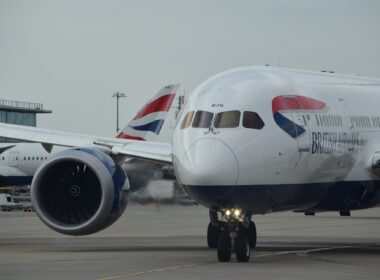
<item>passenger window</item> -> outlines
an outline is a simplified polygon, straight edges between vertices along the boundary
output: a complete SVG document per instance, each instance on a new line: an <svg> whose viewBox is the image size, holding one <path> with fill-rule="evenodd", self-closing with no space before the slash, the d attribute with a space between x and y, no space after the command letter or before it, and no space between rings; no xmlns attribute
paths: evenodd
<svg viewBox="0 0 380 280"><path fill-rule="evenodd" d="M245 111L243 115L243 127L247 128L256 129L262 129L264 126L265 125L263 121L259 115L255 112Z"/></svg>
<svg viewBox="0 0 380 280"><path fill-rule="evenodd" d="M208 128L210 127L213 116L213 113L205 111L197 111L194 117L194 120L192 124L192 127L197 128Z"/></svg>
<svg viewBox="0 0 380 280"><path fill-rule="evenodd" d="M180 128L183 129L188 128L190 125L194 115L194 111L190 111L192 112L188 112L182 122Z"/></svg>
<svg viewBox="0 0 380 280"><path fill-rule="evenodd" d="M240 115L241 115L240 111L228 111L226 112L222 112L217 114L214 121L214 127L217 128L231 128L238 127L239 125L240 119Z"/></svg>

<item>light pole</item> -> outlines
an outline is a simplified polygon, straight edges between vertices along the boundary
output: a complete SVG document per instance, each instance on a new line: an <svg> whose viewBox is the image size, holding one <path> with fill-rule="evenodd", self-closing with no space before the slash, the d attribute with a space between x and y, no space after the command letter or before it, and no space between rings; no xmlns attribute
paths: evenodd
<svg viewBox="0 0 380 280"><path fill-rule="evenodd" d="M117 92L113 94L112 97L116 97L116 110L117 114L116 119L116 134L119 130L119 98L123 97L127 97L128 96L124 93Z"/></svg>

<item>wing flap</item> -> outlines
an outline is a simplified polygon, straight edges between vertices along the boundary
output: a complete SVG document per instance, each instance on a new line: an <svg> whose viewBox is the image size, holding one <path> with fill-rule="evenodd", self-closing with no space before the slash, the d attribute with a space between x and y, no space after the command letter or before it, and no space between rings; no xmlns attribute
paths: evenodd
<svg viewBox="0 0 380 280"><path fill-rule="evenodd" d="M112 153L118 155L124 155L131 158L135 158L156 163L161 164L172 164L172 148L169 143L147 142L136 142L134 143L129 143L123 146L113 146Z"/></svg>

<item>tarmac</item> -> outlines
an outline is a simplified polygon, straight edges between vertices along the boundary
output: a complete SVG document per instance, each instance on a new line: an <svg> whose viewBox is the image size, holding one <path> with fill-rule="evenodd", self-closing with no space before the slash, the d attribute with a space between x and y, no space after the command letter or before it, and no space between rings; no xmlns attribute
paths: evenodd
<svg viewBox="0 0 380 280"><path fill-rule="evenodd" d="M0 279L163 279L167 280L174 279L293 279L378 279L380 272L380 209L376 208L362 211L353 211L351 217L340 217L338 213L321 213L314 216L305 216L301 213L283 212L254 217L258 232L258 243L249 263L238 263L235 259L228 263L221 263L217 261L215 249L206 248L206 232L208 221L208 210L202 206L146 205L130 204L121 218L112 226L98 234L82 237L70 237L53 232L40 222L35 213L13 212L0 212Z"/></svg>

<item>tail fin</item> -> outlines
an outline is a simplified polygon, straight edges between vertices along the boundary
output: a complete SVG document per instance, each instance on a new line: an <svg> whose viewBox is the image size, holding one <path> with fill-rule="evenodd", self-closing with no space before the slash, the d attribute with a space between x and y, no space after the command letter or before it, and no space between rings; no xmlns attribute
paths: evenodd
<svg viewBox="0 0 380 280"><path fill-rule="evenodd" d="M164 87L157 93L155 97L148 102L137 114L120 132L116 137L120 138L138 140L147 140L148 137L151 140L156 137L157 137L164 123L164 121L174 99L177 90L180 84L170 85Z"/></svg>

